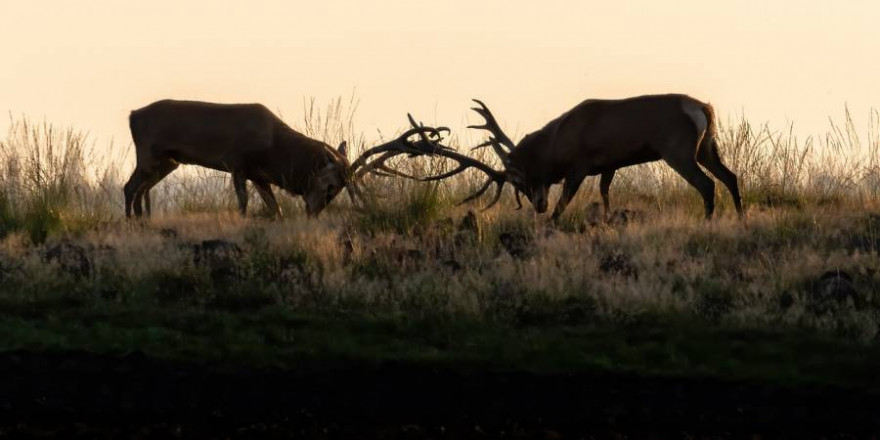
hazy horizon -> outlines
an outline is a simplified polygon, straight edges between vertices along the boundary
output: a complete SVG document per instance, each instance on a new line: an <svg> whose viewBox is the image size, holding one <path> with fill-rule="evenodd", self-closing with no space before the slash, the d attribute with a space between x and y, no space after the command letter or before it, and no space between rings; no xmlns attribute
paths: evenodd
<svg viewBox="0 0 880 440"><path fill-rule="evenodd" d="M440 123L464 131L472 97L483 98L510 133L521 137L587 98L619 98L644 94L683 92L712 103L722 118L744 114L751 120L782 127L791 121L802 136L825 132L829 117L842 122L846 103L864 135L869 110L880 103L880 76L875 61L880 51L880 3L856 0L847 2L743 1L725 4L692 0L678 1L675 7L648 0L613 3L601 2L452 1L437 5L394 0L377 3L336 0L298 4L283 1L223 2L196 0L182 3L165 0L143 3L94 0L76 3L39 1L4 3L0 8L0 34L4 42L4 68L0 69L0 111L90 132L95 141L128 144L127 112L161 98L195 99L218 102L261 102L296 126L303 117L303 100L313 96L321 108L337 97L359 99L355 128L372 138L377 131L388 134L404 128L406 111L429 123ZM10 118L0 118L0 129L5 134Z"/></svg>

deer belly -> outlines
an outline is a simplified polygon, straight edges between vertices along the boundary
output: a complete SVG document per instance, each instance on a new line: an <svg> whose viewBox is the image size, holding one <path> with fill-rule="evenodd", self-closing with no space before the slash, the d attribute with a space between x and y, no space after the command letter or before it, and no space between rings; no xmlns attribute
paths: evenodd
<svg viewBox="0 0 880 440"><path fill-rule="evenodd" d="M659 160L661 156L647 145L637 147L629 146L621 146L612 148L592 149L589 160L591 163L591 174L598 174L610 170L615 170L620 168Z"/></svg>
<svg viewBox="0 0 880 440"><path fill-rule="evenodd" d="M167 151L167 156L176 162L189 165L196 165L221 171L230 171L237 167L238 160L233 156L219 152L208 152L192 149L175 149Z"/></svg>

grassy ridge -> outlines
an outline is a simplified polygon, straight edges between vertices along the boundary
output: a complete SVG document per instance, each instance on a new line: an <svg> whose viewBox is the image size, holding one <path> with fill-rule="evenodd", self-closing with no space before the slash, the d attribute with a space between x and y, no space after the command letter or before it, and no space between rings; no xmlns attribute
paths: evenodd
<svg viewBox="0 0 880 440"><path fill-rule="evenodd" d="M612 187L613 220L602 222L593 183L588 182L559 225L526 210L514 212L510 196L496 209L476 215L454 205L481 177L470 173L437 185L374 177L364 183L372 199L368 210L358 213L340 196L318 221L306 220L297 200L283 198L287 220L274 222L236 216L232 190L225 176L197 170L175 173L153 192L162 214L147 224L122 221L121 186L131 165L124 154L104 154L78 132L19 121L0 145L0 310L0 349L61 350L82 349L111 354L137 350L165 358L217 360L291 367L302 361L401 361L542 371L620 370L651 374L760 379L786 383L828 383L876 387L871 374L878 367L880 232L877 130L860 139L849 119L817 143L746 123L721 124L721 152L740 178L749 213L745 222L733 217L728 194L719 190L720 218L702 222L699 196L662 163L624 169ZM335 102L325 113L308 106L304 132L329 141L344 139L361 148L367 144L351 124L354 103ZM403 160L397 165L411 173L436 173L444 164ZM472 144L471 140L452 138L451 145Z"/></svg>

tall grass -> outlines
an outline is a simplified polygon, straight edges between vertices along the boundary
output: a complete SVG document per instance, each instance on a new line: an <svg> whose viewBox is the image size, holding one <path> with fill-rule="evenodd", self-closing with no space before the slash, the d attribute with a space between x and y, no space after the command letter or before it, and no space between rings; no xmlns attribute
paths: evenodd
<svg viewBox="0 0 880 440"><path fill-rule="evenodd" d="M12 121L11 128L0 142L0 235L23 229L36 244L55 234L80 231L100 223L119 219L123 213L121 187L133 166L133 145L98 146L84 133L72 128L57 128L46 122L36 123L26 118ZM815 206L860 206L876 204L880 192L880 115L872 110L868 128L860 133L847 110L842 123L832 122L825 136L801 139L790 125L781 131L766 124L754 124L743 117L719 122L719 141L722 158L738 176L746 204L753 209L781 206L803 209ZM368 209L357 213L369 227L410 230L419 223L440 217L480 184L484 176L472 170L437 184L370 176L363 182L369 199ZM700 211L700 202L696 192L663 162L620 169L611 190L613 207L635 206L651 212L682 208ZM154 210L167 214L226 211L235 211L236 204L228 174L193 167L182 167L153 189ZM304 101L302 121L290 125L306 134L334 145L347 140L351 158L368 148L394 136L371 139L356 130L357 99L344 100L338 97L322 109L314 99ZM425 175L445 170L450 164L438 160L399 158L392 165L410 174ZM575 214L591 211L598 198L595 184L588 180L567 212ZM473 133L454 134L447 143L464 151L479 140ZM301 215L301 201L281 194L282 209L290 215ZM351 211L347 197L338 197L329 210ZM730 209L729 196L721 185L716 186L722 209ZM498 162L487 149L469 153L498 166ZM511 194L506 195L496 213L503 216L513 204ZM262 201L252 193L252 203L258 209Z"/></svg>
<svg viewBox="0 0 880 440"><path fill-rule="evenodd" d="M95 164L106 163L105 158L85 134L71 128L59 129L46 122L36 123L24 118L12 122L9 132L4 140L0 140L0 235L5 235L17 229L24 229L32 242L41 243L50 235L63 232L76 232L117 217L119 177L113 165L100 166Z"/></svg>

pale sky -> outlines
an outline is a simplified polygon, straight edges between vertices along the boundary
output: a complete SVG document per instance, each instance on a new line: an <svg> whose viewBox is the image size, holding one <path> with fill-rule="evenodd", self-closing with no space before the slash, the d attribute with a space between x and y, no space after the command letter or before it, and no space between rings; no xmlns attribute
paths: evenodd
<svg viewBox="0 0 880 440"><path fill-rule="evenodd" d="M841 120L845 103L861 122L872 107L880 107L880 2L873 0L744 0L610 1L458 0L437 2L337 0L287 1L156 0L144 1L102 0L0 0L0 111L87 130L98 141L128 145L127 112L161 98L193 99L220 102L261 102L296 125L302 119L303 98L314 97L322 104L354 93L360 101L355 127L371 137L379 130L388 134L404 128L407 111L428 123L442 123L463 131L472 97L483 98L514 138L534 130L586 98L618 98L653 93L682 92L712 103L722 118L744 113L754 121L768 121L781 127L791 120L799 132L810 135L826 129L828 116ZM0 118L0 136L7 131L9 117Z"/></svg>

